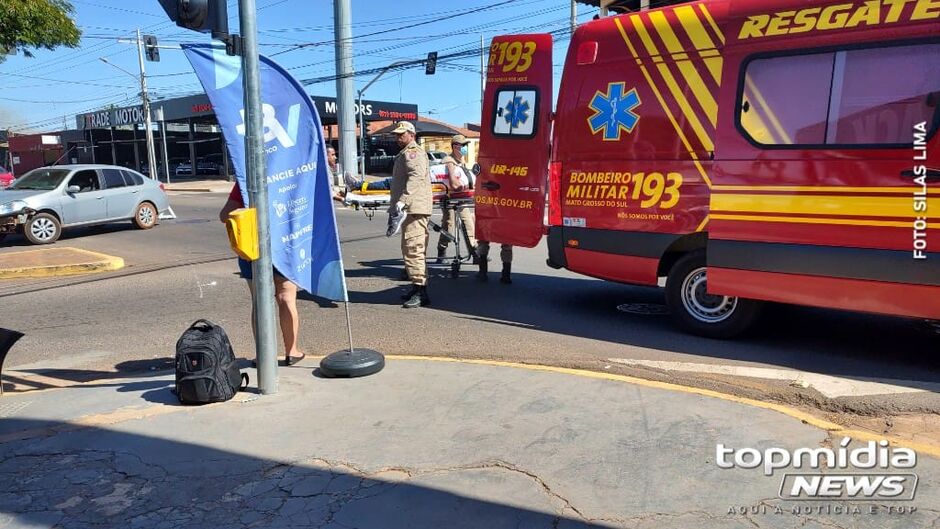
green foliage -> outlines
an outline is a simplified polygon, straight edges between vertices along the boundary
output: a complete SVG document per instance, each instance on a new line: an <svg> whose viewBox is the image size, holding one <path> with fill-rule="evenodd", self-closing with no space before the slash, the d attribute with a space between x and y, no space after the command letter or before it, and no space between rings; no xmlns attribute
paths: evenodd
<svg viewBox="0 0 940 529"><path fill-rule="evenodd" d="M43 48L51 50L60 46L75 47L79 45L81 33L71 18L75 8L66 0L0 0L0 63L8 52L19 50L27 57L32 57L31 50Z"/></svg>

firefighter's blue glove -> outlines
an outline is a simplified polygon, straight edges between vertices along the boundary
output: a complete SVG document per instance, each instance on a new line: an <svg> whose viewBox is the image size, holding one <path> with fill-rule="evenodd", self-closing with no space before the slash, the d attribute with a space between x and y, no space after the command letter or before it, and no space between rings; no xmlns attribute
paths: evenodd
<svg viewBox="0 0 940 529"><path fill-rule="evenodd" d="M407 215L405 211L405 206L403 202L397 202L396 204L389 208L388 215L389 213L388 225L386 235L387 237L391 237L395 235L400 231L401 227L405 220Z"/></svg>

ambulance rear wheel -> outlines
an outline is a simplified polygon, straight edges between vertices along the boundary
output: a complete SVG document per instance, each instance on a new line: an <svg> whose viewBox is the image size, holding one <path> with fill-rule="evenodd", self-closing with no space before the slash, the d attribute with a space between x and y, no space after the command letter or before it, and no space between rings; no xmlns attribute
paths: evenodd
<svg viewBox="0 0 940 529"><path fill-rule="evenodd" d="M758 318L761 307L761 302L740 298L707 293L706 254L704 250L699 250L683 256L672 268L667 278L666 291L667 303L673 318L684 331L701 336L718 339L732 338L746 331Z"/></svg>

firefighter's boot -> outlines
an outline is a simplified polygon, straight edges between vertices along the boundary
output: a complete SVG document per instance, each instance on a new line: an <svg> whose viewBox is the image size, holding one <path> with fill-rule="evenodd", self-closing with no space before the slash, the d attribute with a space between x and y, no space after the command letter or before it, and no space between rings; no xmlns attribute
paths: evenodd
<svg viewBox="0 0 940 529"><path fill-rule="evenodd" d="M484 282L488 281L488 263L486 259L481 259L479 265L479 270L477 274L477 280Z"/></svg>
<svg viewBox="0 0 940 529"><path fill-rule="evenodd" d="M421 286L416 286L414 292L408 300L403 304L403 308L417 308L429 305L430 301L427 291L427 287L423 285Z"/></svg>
<svg viewBox="0 0 940 529"><path fill-rule="evenodd" d="M512 284L511 275L511 263L503 263L503 266L501 275L500 282L504 284Z"/></svg>

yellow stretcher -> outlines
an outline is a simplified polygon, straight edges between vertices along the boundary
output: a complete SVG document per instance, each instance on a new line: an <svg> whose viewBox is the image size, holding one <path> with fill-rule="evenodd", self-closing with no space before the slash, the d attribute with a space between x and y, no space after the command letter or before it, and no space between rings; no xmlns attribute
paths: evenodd
<svg viewBox="0 0 940 529"><path fill-rule="evenodd" d="M342 199L343 204L358 210L363 210L370 219L377 209L386 208L390 205L390 190L372 190L363 185L363 188L351 190L350 189ZM434 202L439 202L446 196L447 188L442 184L433 183L432 186L432 194Z"/></svg>

